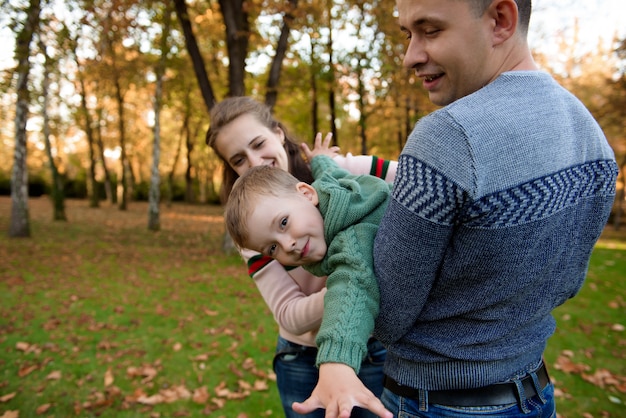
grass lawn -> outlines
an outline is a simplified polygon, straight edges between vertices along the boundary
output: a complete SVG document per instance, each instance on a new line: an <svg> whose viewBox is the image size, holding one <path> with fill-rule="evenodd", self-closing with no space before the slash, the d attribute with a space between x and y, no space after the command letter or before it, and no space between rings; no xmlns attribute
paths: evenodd
<svg viewBox="0 0 626 418"><path fill-rule="evenodd" d="M0 197L0 417L203 417L282 417L282 413L271 366L277 328L238 255L224 255L221 250L223 227L220 207L185 205L161 206L161 232L147 231L147 203L132 202L126 212L104 203L100 208L89 208L86 201L70 200L65 203L69 222L52 222L52 206L47 198L29 199L31 238L13 239L7 238L11 204L9 197ZM546 359L557 388L559 417L626 417L626 286L626 234L608 230L594 252L587 281L580 294L555 312L559 328L549 343Z"/></svg>

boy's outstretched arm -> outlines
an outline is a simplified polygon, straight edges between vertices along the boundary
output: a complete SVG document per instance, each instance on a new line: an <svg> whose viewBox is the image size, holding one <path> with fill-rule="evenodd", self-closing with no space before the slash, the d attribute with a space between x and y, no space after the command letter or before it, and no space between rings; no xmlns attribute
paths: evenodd
<svg viewBox="0 0 626 418"><path fill-rule="evenodd" d="M383 418L393 418L392 413L387 410L382 403L370 390L365 387L352 368L342 363L324 363L319 366L319 382L308 399L302 403L294 402L292 406L293 410L300 414L307 414L319 408L326 408L325 418L349 418L352 410L356 406L366 409Z"/></svg>

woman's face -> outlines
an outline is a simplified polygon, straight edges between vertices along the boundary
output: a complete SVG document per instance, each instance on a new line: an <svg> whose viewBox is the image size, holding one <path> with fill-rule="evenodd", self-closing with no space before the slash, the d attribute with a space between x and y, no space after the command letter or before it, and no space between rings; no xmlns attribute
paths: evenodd
<svg viewBox="0 0 626 418"><path fill-rule="evenodd" d="M256 117L250 114L245 114L238 117L221 129L215 140L214 148L217 152L230 166L236 173L240 176L251 167L263 165L275 166L287 171L289 170L287 154L284 146L285 136L283 130L279 128L272 130L263 125Z"/></svg>

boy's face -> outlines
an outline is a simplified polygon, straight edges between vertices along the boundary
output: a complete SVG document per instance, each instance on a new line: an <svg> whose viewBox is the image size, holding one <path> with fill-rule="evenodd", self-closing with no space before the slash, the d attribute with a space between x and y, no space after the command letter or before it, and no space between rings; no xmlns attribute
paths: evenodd
<svg viewBox="0 0 626 418"><path fill-rule="evenodd" d="M280 196L263 196L258 199L247 221L249 239L245 246L275 259L284 265L296 266L309 264L322 260L326 253L327 247L324 235L324 228L323 219L317 207L318 197L314 188L305 183L298 183L297 190L291 193Z"/></svg>

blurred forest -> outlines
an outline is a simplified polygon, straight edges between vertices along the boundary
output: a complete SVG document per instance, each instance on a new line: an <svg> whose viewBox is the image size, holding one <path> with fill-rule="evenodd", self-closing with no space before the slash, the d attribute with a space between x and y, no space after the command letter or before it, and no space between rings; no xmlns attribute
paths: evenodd
<svg viewBox="0 0 626 418"><path fill-rule="evenodd" d="M134 200L150 200L149 228L158 230L158 202L181 200L192 203L217 203L220 178L219 162L203 141L210 122L207 111L217 102L230 95L250 95L269 104L298 140L311 142L316 131L331 132L343 152L366 153L396 159L415 121L435 109L413 74L401 67L405 41L394 16L395 0L62 0L0 0L0 25L8 27L16 37L12 62L2 66L0 77L0 193L13 196L11 236L28 236L28 197L49 193L55 202L55 219L64 219L63 197L87 198L94 208L106 201L124 210ZM620 167L626 166L626 40L615 38L610 49L601 45L581 55L574 52L578 39L561 39L558 57L534 53L538 64L582 100L598 120L615 151ZM622 181L613 220L620 220L623 192Z"/></svg>

